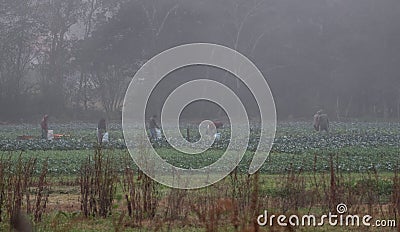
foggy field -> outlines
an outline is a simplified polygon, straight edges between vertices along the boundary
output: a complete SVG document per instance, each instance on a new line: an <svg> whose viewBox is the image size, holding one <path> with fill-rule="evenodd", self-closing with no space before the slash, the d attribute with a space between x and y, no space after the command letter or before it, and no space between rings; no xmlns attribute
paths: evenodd
<svg viewBox="0 0 400 232"><path fill-rule="evenodd" d="M366 122L342 123L331 123L331 130L330 134L314 132L309 122L283 122L278 124L275 140L269 158L260 171L269 174L285 172L290 162L297 170L310 171L314 169L318 171L326 170L329 165L329 154L337 157L337 168L342 171L353 172L361 172L374 168L380 171L393 171L400 160L400 123L370 123ZM93 152L96 146L96 125L88 123L71 123L67 124L51 124L50 128L56 133L66 135L66 137L56 140L50 141L39 139L39 130L36 125L29 124L19 125L0 125L0 150L3 155L10 154L14 157L21 152L22 157L26 158L33 157L37 158L40 162L48 159L49 165L49 174L78 174L79 166L86 157ZM222 139L217 141L209 151L198 155L189 155L174 151L164 139L154 144L161 156L169 162L179 167L190 168L198 168L206 166L216 161L223 153L229 143L229 129L221 129ZM121 126L117 124L109 124L110 142L104 145L106 153L112 153L112 157L120 162L128 156L128 152L124 143ZM259 132L257 125L252 125L248 150L239 166L239 171L245 171L251 160L253 150L258 146ZM197 140L200 136L193 125L190 129L191 142ZM34 136L27 140L16 139L23 135ZM315 168L312 164L315 158L318 159L318 164ZM132 160L130 166L135 167Z"/></svg>
<svg viewBox="0 0 400 232"><path fill-rule="evenodd" d="M378 122L331 122L331 130L329 134L323 132L319 133L313 130L311 122L300 122L282 122L277 124L277 130L272 152L296 154L309 151L328 150L346 147L376 147L385 146L395 148L400 146L400 123ZM49 127L56 134L62 134L66 136L58 140L48 142L40 139L40 126L32 124L20 124L0 125L0 151L27 150L83 150L93 148L96 141L96 125L91 123L77 123L70 123L50 124ZM108 148L123 149L125 148L122 132L121 124L110 123L109 127L110 139L110 143L104 146ZM249 140L248 150L254 150L258 144L259 128L257 124L251 124L250 141ZM220 130L222 136L221 141L214 144L214 148L219 149L224 149L227 145L230 134L229 125L225 125L224 129ZM200 137L195 125L188 126L184 125L181 127L182 133L186 138L186 128L190 128L190 139L194 141ZM154 145L158 147L169 147L169 144L164 140ZM18 136L23 136L25 135L33 137L28 140L18 140Z"/></svg>
<svg viewBox="0 0 400 232"><path fill-rule="evenodd" d="M400 0L65 0L0 0L0 232L79 232L96 231L220 232L345 231L400 232ZM331 214L341 219L348 216L370 216L372 225L348 226L331 223ZM295 216L308 218L309 225L303 226L290 221ZM321 220L322 226L310 225L313 214ZM133 129L148 129L149 140ZM289 218L288 226L279 225L282 217ZM259 218L269 219L269 224L259 222ZM379 221L387 221L386 227L380 227ZM241 151L243 156L239 163L237 152ZM275 136L267 129L276 128ZM201 149L203 153L191 155Z"/></svg>
<svg viewBox="0 0 400 232"><path fill-rule="evenodd" d="M252 156L253 141L238 168L221 182L200 190L173 190L156 183L138 171L123 143L121 128L118 124L110 124L110 144L100 151L96 149L94 124L83 123L51 124L50 127L57 133L70 135L64 139L46 142L36 138L29 140L15 140L18 136L27 135L39 136L37 125L1 125L1 152L0 167L4 167L0 173L0 183L10 183L1 187L5 198L11 195L6 190L14 188L17 182L10 180L9 172L27 182L28 192L22 190L22 209L34 212L38 209L33 204L41 193L39 209L44 212L35 227L40 231L106 231L115 230L132 231L155 230L159 227L165 230L169 227L173 231L207 231L209 224L203 221L203 217L210 217L218 228L229 231L236 230L230 220L236 217L241 228L252 225L245 218L257 217L252 200L256 195L259 209L267 208L277 213L297 212L301 215L311 211L317 214L331 210L335 207L336 202L346 202L352 212L369 213L376 218L394 218L400 186L398 178L400 160L399 137L399 123L332 123L332 130L329 134L314 132L309 122L283 122L278 124L277 135L271 154L256 176L247 175L247 169ZM222 129L222 140L217 142L211 150L197 156L184 154L175 151L163 141L155 145L161 157L178 167L197 168L213 163L222 155L229 133L229 129ZM96 200L97 209L87 206L89 218L86 218L82 199L85 199L85 193L89 194L87 200ZM105 198L112 199L110 208L105 207L107 217L100 216L100 208ZM251 140L257 140L257 127L253 125ZM329 227L322 227L314 231L322 231L336 229ZM192 139L196 139L196 134L193 126L190 131ZM27 206L26 198L29 191L31 206ZM97 184L89 184L91 178L102 182ZM8 204L5 200L0 206L5 210ZM7 223L0 224L0 228L9 228ZM236 216L232 212L235 207L239 210ZM147 205L149 201L155 205ZM6 213L0 216L6 218ZM137 202L130 201L131 197ZM218 215L218 219L211 218Z"/></svg>

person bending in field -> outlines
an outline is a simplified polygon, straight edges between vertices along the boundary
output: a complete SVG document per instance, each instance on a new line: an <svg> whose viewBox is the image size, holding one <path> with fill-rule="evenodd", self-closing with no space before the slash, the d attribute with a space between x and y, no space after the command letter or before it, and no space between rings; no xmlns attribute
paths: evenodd
<svg viewBox="0 0 400 232"><path fill-rule="evenodd" d="M107 131L106 121L103 117L98 123L97 131L98 135L97 134L98 140L98 142L101 146L103 138L104 135Z"/></svg>
<svg viewBox="0 0 400 232"><path fill-rule="evenodd" d="M313 125L315 130L320 132L323 131L329 132L329 120L327 114L324 114L323 110L319 110L314 116L314 125Z"/></svg>
<svg viewBox="0 0 400 232"><path fill-rule="evenodd" d="M42 139L47 139L48 133L48 116L49 115L45 114L44 117L43 116L40 126L41 124L41 133L42 131L41 135Z"/></svg>
<svg viewBox="0 0 400 232"><path fill-rule="evenodd" d="M159 131L160 127L157 125L156 120L157 116L156 115L152 115L154 116L150 117L149 121L149 125L150 137L152 142L157 140L157 128Z"/></svg>

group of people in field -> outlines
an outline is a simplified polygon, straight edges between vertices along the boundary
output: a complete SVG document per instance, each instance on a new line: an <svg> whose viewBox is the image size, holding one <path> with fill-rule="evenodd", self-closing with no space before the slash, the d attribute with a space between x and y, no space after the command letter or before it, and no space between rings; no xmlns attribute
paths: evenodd
<svg viewBox="0 0 400 232"><path fill-rule="evenodd" d="M104 138L107 132L107 127L106 120L103 118L101 118L98 123L97 130L97 142L100 144L102 144L104 140ZM49 129L48 124L48 120L49 116L46 114L45 114L42 119L40 124L41 128L41 138L47 140L48 138ZM108 134L107 135L108 137Z"/></svg>
<svg viewBox="0 0 400 232"><path fill-rule="evenodd" d="M158 116L155 115L151 116L148 122L149 133L150 135L150 140L153 142L159 140L161 137L161 129L158 125L156 121L157 117ZM207 126L206 135L210 136L214 136L214 137L219 135L219 133L213 133L213 128L211 124L210 124L208 125ZM222 128L223 124L221 121L214 121L213 123L216 129Z"/></svg>
<svg viewBox="0 0 400 232"><path fill-rule="evenodd" d="M108 139L107 124L105 118L101 118L98 123L97 128L97 142L101 145L104 141L105 136L106 136L108 141ZM153 115L149 120L148 124L150 135L150 139L153 141L157 140L160 136L161 131L156 121L156 115ZM45 114L42 119L40 124L41 126L41 138L47 140L48 138L49 127L48 126L48 121L49 115Z"/></svg>
<svg viewBox="0 0 400 232"><path fill-rule="evenodd" d="M329 121L328 116L323 110L319 110L314 116L313 126L316 131L320 132L324 131L329 132ZM157 140L161 137L161 130L156 121L157 116L153 114L150 118L148 122L148 127L150 136L150 140L153 142ZM97 140L99 144L102 144L106 135L108 140L107 124L105 119L101 118L98 123L97 128ZM45 114L42 119L40 124L41 126L41 139L47 139L49 130L48 125L48 121L49 115ZM222 127L222 122L216 122L215 125L216 129ZM211 125L208 125L207 130L207 134L211 133L212 129Z"/></svg>

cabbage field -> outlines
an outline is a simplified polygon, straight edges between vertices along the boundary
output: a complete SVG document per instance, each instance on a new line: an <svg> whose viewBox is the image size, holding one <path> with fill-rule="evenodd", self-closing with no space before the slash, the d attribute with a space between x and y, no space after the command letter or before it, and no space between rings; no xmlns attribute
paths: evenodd
<svg viewBox="0 0 400 232"><path fill-rule="evenodd" d="M391 171L400 161L400 123L368 123L364 122L346 123L332 123L330 134L314 132L309 122L285 122L278 124L275 140L269 158L260 171L267 173L278 173L284 171L288 163L292 163L296 168L308 171L312 169L323 170L327 169L328 154L336 154L338 163L338 169L345 171L359 172L373 167L382 171ZM0 125L0 151L4 154L15 151L22 152L23 157L36 157L39 161L48 159L51 167L50 171L55 174L72 174L76 173L83 158L90 154L96 145L96 125L88 123L62 123L58 124L50 124L50 128L56 133L67 136L59 140L47 141L40 139L40 129L38 125L27 124L19 125ZM198 156L190 156L174 151L164 139L154 144L159 151L160 155L168 161L178 166L188 168L198 168L215 162L222 154L229 142L229 129L221 129L222 139L214 144L212 149ZM115 159L121 159L128 154L124 142L121 125L111 123L109 126L110 142L103 147L112 151ZM252 157L251 153L256 147L258 143L258 132L257 125L253 125L248 149L239 167L240 170L245 170ZM194 128L190 128L191 140L197 140L198 134ZM34 138L21 141L18 137L23 135L28 135ZM316 157L320 160L317 167L311 165Z"/></svg>
<svg viewBox="0 0 400 232"><path fill-rule="evenodd" d="M9 219L18 210L29 216L36 231L269 231L252 224L253 220L264 208L276 213L295 212L301 214L309 212L328 212L344 201L353 214L370 214L377 218L396 219L400 212L400 123L378 122L332 122L330 134L314 132L310 122L278 122L276 135L270 155L257 174L248 176L247 170L258 142L259 129L257 125L251 125L251 133L247 151L237 169L223 180L211 186L198 190L180 190L167 188L146 177L135 165L125 146L121 125L116 123L109 123L110 142L99 148L96 141L96 124L77 122L72 123L50 123L49 129L64 136L58 140L47 141L40 139L40 126L31 124L16 124L0 125L0 199L5 199L0 202L0 231L9 231L12 225ZM181 168L200 168L215 162L223 153L229 142L229 128L221 128L221 140L214 143L212 148L202 154L188 155L176 151L163 139L153 144L159 155L169 163ZM191 141L198 139L199 135L194 126L181 128L184 136L188 127ZM331 231L333 227L321 227L313 231Z"/></svg>
<svg viewBox="0 0 400 232"><path fill-rule="evenodd" d="M321 150L338 149L348 147L378 147L382 146L393 147L399 147L400 135L400 123L367 123L363 122L351 123L332 123L331 134L319 133L312 130L312 125L308 122L286 122L277 124L277 132L273 147L272 152L288 153L293 154L314 150ZM40 129L39 125L26 124L22 125L0 125L0 151L29 150L85 150L93 148L96 140L96 125L88 123L70 123L68 124L50 124L50 128L56 133L66 135L66 138L49 142L40 139ZM110 143L106 145L108 148L121 149L125 149L121 125L112 123L109 125ZM254 150L258 143L258 137L259 131L256 125L252 125L251 135L248 150ZM224 149L228 145L229 129L221 129L222 135L222 140L215 144L214 147ZM199 134L193 128L190 129L191 133L191 139L195 141ZM18 136L24 135L29 135L33 137L31 140L18 140ZM157 145L163 147L168 147L167 142L163 141Z"/></svg>

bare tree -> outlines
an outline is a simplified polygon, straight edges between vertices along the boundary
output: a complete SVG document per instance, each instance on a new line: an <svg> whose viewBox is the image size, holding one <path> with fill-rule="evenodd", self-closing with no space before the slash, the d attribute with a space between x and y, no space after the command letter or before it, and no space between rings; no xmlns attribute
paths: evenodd
<svg viewBox="0 0 400 232"><path fill-rule="evenodd" d="M22 110L21 105L25 105L26 102L24 98L30 94L34 85L33 81L28 79L28 73L33 69L33 62L38 53L39 49L37 40L40 36L41 26L37 19L38 15L35 9L39 4L35 1L24 1L18 4L14 1L8 0L2 0L2 9L3 11L0 15L0 98L7 107L10 114L14 110L18 111Z"/></svg>

